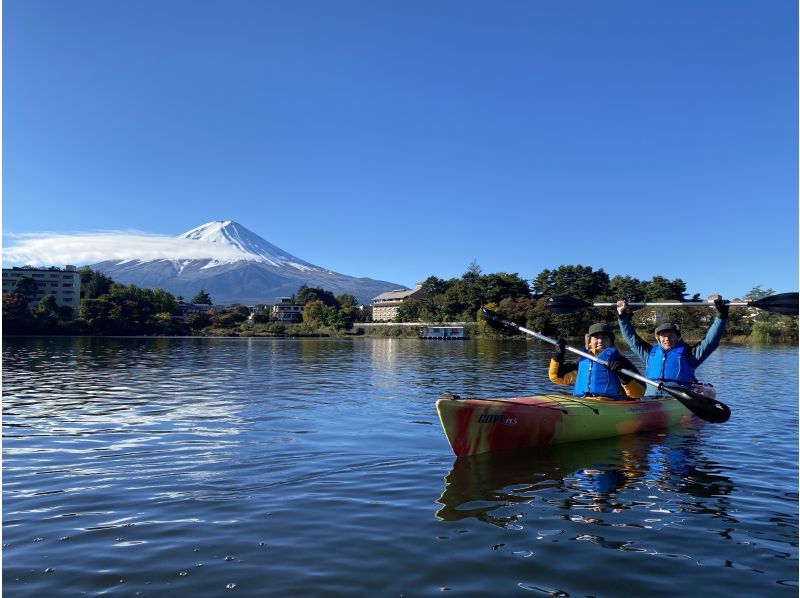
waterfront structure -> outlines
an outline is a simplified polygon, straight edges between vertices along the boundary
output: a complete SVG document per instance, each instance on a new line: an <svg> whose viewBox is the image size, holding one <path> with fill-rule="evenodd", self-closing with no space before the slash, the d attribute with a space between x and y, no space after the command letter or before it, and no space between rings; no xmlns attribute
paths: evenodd
<svg viewBox="0 0 800 598"><path fill-rule="evenodd" d="M420 339L431 339L454 340L465 340L467 337L463 326L444 326L438 325L436 326L428 326L424 328L420 328Z"/></svg>
<svg viewBox="0 0 800 598"><path fill-rule="evenodd" d="M302 305L297 304L290 298L286 297L282 297L279 303L272 306L271 313L272 318L284 324L291 323L299 323L302 318Z"/></svg>
<svg viewBox="0 0 800 598"><path fill-rule="evenodd" d="M29 278L36 282L36 292L28 295L28 308L34 308L43 297L49 294L54 296L57 305L70 307L73 311L73 316L77 316L80 300L80 274L74 265L66 265L63 270L57 267L35 268L30 266L3 268L2 273L2 291L4 295L14 293L20 280L24 278Z"/></svg>
<svg viewBox="0 0 800 598"><path fill-rule="evenodd" d="M401 289L382 293L373 299L372 308L372 318L374 322L389 321L393 321L396 317L398 313L400 305L407 300L418 300L421 296L421 283L417 283L415 290Z"/></svg>

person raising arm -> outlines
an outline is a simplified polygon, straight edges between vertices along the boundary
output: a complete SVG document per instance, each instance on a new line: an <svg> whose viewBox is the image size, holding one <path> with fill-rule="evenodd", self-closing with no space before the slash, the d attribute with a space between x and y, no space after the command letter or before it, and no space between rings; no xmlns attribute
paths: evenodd
<svg viewBox="0 0 800 598"><path fill-rule="evenodd" d="M682 340L680 329L674 322L662 323L655 330L656 345L651 345L638 335L630 321L628 302L624 299L617 301L618 321L623 338L633 351L645 364L645 377L669 385L689 386L698 382L694 372L719 345L727 322L729 306L722 300L721 296L717 295L713 302L716 314L703 339L697 344L690 346ZM655 387L647 386L645 397L666 395Z"/></svg>

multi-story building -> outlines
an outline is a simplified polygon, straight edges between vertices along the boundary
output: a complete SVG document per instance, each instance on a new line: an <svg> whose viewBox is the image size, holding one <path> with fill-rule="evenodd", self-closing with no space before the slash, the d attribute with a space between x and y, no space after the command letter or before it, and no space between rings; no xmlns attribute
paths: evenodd
<svg viewBox="0 0 800 598"><path fill-rule="evenodd" d="M417 300L421 295L421 285L419 282L414 290L407 290L403 289L399 290L384 292L374 298L372 305L372 318L374 322L387 321L393 321L397 315L400 305L406 300Z"/></svg>
<svg viewBox="0 0 800 598"><path fill-rule="evenodd" d="M284 297L280 299L280 303L273 305L271 311L271 317L282 323L299 323L302 318L302 305L295 304L291 298Z"/></svg>
<svg viewBox="0 0 800 598"><path fill-rule="evenodd" d="M29 308L35 307L46 294L54 295L57 305L70 307L73 311L73 315L77 316L80 299L80 275L75 266L67 265L63 270L57 267L41 268L35 268L28 266L8 268L2 268L2 294L9 294L15 292L19 280L23 278L30 278L36 282L36 293L31 295L28 302Z"/></svg>

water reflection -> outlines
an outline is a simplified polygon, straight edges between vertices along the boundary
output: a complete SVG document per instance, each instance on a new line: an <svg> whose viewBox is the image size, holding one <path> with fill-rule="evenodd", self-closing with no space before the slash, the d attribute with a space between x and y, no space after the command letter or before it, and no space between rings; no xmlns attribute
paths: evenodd
<svg viewBox="0 0 800 598"><path fill-rule="evenodd" d="M504 514L505 507L520 504L534 505L539 499L568 510L601 513L616 513L644 506L651 512L671 512L680 511L711 514L735 523L729 512L729 496L734 490L733 482L719 471L723 468L703 457L699 450L697 430L679 428L668 432L632 435L516 452L488 453L456 459L445 479L445 489L437 501L441 506L435 514L440 520L453 521L473 517L490 524L505 527L523 517L522 513ZM677 507L669 496L677 493L685 496Z"/></svg>

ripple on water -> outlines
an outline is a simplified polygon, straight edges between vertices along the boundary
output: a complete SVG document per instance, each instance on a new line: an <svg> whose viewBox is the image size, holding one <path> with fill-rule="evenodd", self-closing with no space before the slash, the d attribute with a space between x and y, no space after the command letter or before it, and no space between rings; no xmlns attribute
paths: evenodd
<svg viewBox="0 0 800 598"><path fill-rule="evenodd" d="M14 596L98 593L293 595L428 595L432 594L495 595L524 591L554 595L689 595L701 587L706 595L781 595L797 589L797 350L721 347L702 367L734 412L731 422L561 447L553 451L453 459L436 419L432 403L443 389L465 396L519 394L535 389L555 390L546 379L547 348L528 342L422 343L414 340L300 341L185 339L9 339L3 346L4 583Z"/></svg>

